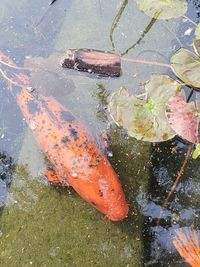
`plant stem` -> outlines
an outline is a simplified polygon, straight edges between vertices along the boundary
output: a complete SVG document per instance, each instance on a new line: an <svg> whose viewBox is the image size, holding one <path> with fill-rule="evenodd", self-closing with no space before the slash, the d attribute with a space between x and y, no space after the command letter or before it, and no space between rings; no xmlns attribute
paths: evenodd
<svg viewBox="0 0 200 267"><path fill-rule="evenodd" d="M188 103L190 100L194 92L194 88L193 88L190 93L186 101Z"/></svg>
<svg viewBox="0 0 200 267"><path fill-rule="evenodd" d="M119 10L112 23L111 27L110 34L109 33L110 40L112 44L113 50L115 47L113 39L113 33L116 28L123 13L128 3L128 0L124 0Z"/></svg>
<svg viewBox="0 0 200 267"><path fill-rule="evenodd" d="M151 29L157 20L158 16L159 18L160 13L157 13L154 18L151 19L151 20L142 33L139 39L131 46L124 51L121 55L122 56L123 56L128 53L131 49L135 48L144 38L146 35Z"/></svg>
<svg viewBox="0 0 200 267"><path fill-rule="evenodd" d="M170 68L171 70L171 66L170 64L162 63L155 61L148 61L143 59L133 58L127 58L121 57L121 60L128 62L143 64L148 65L160 66L161 67Z"/></svg>
<svg viewBox="0 0 200 267"><path fill-rule="evenodd" d="M192 150L193 145L191 144L190 144L185 155L185 157L181 166L180 170L179 170L176 178L172 186L170 191L167 196L167 197L162 206L161 209L157 222L157 225L161 224L160 223L161 217L163 213L164 209L166 209L169 203L169 201L175 191L177 186L180 181L185 169L185 167L187 163Z"/></svg>

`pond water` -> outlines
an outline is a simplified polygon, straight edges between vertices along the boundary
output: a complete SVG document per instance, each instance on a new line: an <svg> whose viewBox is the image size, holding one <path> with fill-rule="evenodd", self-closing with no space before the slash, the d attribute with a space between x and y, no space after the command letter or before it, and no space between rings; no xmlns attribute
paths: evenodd
<svg viewBox="0 0 200 267"><path fill-rule="evenodd" d="M106 78L62 68L60 62L69 48L91 48L115 52L129 58L138 58L148 61L155 61L169 64L170 58L180 46L190 49L194 34L193 20L197 24L200 20L200 7L198 1L188 1L188 10L184 17L165 21L157 20L148 30L144 31L152 19L137 9L136 1L74 0L57 0L50 6L48 0L37 0L33 1L1 0L0 17L1 27L0 50L19 66L31 67L30 80L31 84L39 93L52 96L73 112L73 114L85 124L100 146L100 137L103 130L107 131L110 138L109 159L120 178L130 209L128 218L120 222L111 222L82 199L70 188L52 186L39 175L49 163L39 148L25 122L18 106L8 89L8 85L4 78L0 79L1 88L0 93L0 246L0 266L47 266L121 266L125 267L156 266L188 266L176 251L172 243L175 229L186 226L200 228L200 211L199 207L200 195L200 159L194 160L189 157L180 181L166 209L162 211L162 207L185 159L189 144L177 137L170 141L157 144L139 141L128 136L125 130L116 126L109 115L106 107L110 95L122 86L127 87L134 94L140 93L139 85L149 79L151 73L164 73L174 77L170 69L165 67L122 61L122 75L118 78ZM116 15L119 20L112 26ZM186 95L190 92L186 89Z"/></svg>

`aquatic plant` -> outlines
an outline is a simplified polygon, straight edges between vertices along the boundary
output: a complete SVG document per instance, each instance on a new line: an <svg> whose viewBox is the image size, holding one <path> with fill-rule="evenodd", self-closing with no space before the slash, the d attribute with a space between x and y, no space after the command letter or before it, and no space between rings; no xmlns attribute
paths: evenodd
<svg viewBox="0 0 200 267"><path fill-rule="evenodd" d="M122 88L117 92L113 94L110 101L108 106L111 114L113 118L118 125L122 126L127 129L129 135L139 140L147 141L152 142L159 142L166 141L172 138L176 135L175 131L171 128L169 123L166 121L166 117L165 113L166 109L166 105L168 101L171 96L179 95L181 94L184 98L184 94L182 90L182 84L170 78L168 75L155 74L150 76L150 80L144 84L144 93L138 96L130 95L127 89Z"/></svg>
<svg viewBox="0 0 200 267"><path fill-rule="evenodd" d="M196 27L195 32L195 38L193 44L195 50L197 54L191 52L184 48L179 49L171 58L171 65L168 65L182 82L180 82L164 75L152 75L148 81L144 82L144 87L143 94L138 96L130 95L127 89L121 88L112 95L108 106L110 113L116 124L127 129L129 135L139 140L154 142L159 142L166 141L174 137L176 134L188 141L195 144L198 149L199 137L198 129L199 127L199 107L197 101L188 104L189 98L185 101L183 86L186 85L190 88L195 88L197 91L200 86L200 59L198 53L200 49L200 24L197 25L193 22ZM142 33L140 38L129 48L122 54L122 56L139 44L151 28L157 19L169 19L184 16L187 10L187 2L180 0L173 1L169 0L162 1L149 0L147 1L137 1L138 8L153 19ZM113 33L129 1L124 1L118 13L113 22L110 33L110 39L114 49ZM199 150L195 150L195 159L199 153ZM173 89L175 84L177 84L177 92ZM123 56L121 60L127 60ZM177 95L183 95L182 99ZM139 62L142 64L147 64L144 62ZM179 107L179 113L176 112Z"/></svg>
<svg viewBox="0 0 200 267"><path fill-rule="evenodd" d="M199 149L199 118L200 110L198 101L188 103L192 94L194 89L198 91L200 87L200 57L185 48L181 48L171 57L171 68L177 77L182 81L181 83L177 80L173 79L166 75L159 74L151 76L149 81L144 82L143 87L144 87L143 94L134 96L129 94L127 89L122 89L112 94L108 107L109 107L109 111L116 124L125 128L126 128L129 135L139 140L154 142L159 142L166 141L172 138L177 134L184 139L196 145L197 150L193 151L196 155L192 157L195 158L200 154ZM186 85L193 90L192 91L186 102L183 89L184 85ZM199 24L196 29L196 39L193 41L197 41L199 37L198 32ZM198 50L197 45L193 44L197 51Z"/></svg>

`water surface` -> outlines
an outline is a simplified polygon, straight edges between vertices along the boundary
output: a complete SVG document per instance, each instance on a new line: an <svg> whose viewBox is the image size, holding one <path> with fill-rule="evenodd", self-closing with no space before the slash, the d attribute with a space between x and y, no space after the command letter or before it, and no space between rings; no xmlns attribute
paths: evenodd
<svg viewBox="0 0 200 267"><path fill-rule="evenodd" d="M49 8L47 0L21 1L12 0L12 4L8 1L2 0L0 13L1 29L0 50L15 61L19 65L33 68L30 79L33 86L42 94L51 95L72 111L87 127L99 144L101 131L107 129L111 139L111 151L109 159L119 176L130 206L130 213L128 218L121 222L112 223L82 200L72 189L51 186L39 175L48 163L33 138L13 97L9 94L5 80L1 78L0 103L0 171L1 175L0 184L0 266L134 266L187 266L177 253L172 243L175 228L186 226L199 227L199 158L195 161L189 158L184 174L168 207L162 215L158 226L157 222L163 204L184 159L189 144L177 138L165 143L153 145L127 137L126 131L116 127L105 110L109 95L117 90L122 86L126 86L133 93L140 93L139 84L147 80L152 73L164 73L174 76L169 70L163 67L122 62L122 74L120 78L104 78L61 68L60 61L68 48L91 48L114 51L127 57L137 57L147 60L168 63L172 54L181 46L191 49L193 34L185 35L187 29L195 26L186 18L156 22L138 45L134 46L151 19L137 9L136 1L124 1L125 8L119 22L113 32L112 43L110 37L111 25L123 1L87 0L83 1L77 0L72 1L58 0ZM188 0L189 6L187 16L197 23L199 19L198 2Z"/></svg>

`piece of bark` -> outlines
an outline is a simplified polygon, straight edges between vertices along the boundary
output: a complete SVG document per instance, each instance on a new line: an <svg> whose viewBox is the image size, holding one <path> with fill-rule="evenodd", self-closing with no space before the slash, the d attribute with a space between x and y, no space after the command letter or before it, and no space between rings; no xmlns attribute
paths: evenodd
<svg viewBox="0 0 200 267"><path fill-rule="evenodd" d="M99 75L112 77L116 77L120 76L121 70L121 59L119 55L109 52L99 50L87 49L69 49L66 54L64 59L62 63L62 67L68 68L75 69L79 71L83 71L91 73L95 73Z"/></svg>

